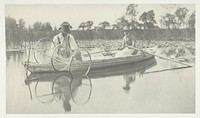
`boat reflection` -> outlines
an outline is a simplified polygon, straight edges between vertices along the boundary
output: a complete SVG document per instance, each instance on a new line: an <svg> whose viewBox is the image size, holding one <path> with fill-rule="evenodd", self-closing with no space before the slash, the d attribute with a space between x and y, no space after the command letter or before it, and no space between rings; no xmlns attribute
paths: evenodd
<svg viewBox="0 0 200 118"><path fill-rule="evenodd" d="M26 79L26 84L30 86L31 84L36 83L35 88L36 97L40 102L45 103L49 103L55 101L62 104L63 107L65 111L71 111L72 107L70 103L71 102L82 105L87 103L90 99L92 92L92 84L91 80L96 79L101 79L105 77L114 76L118 75L123 76L125 81L125 86L124 84L123 89L127 94L130 90L130 84L135 82L136 76L139 75L143 75L146 70L156 65L157 63L156 61L153 57L152 59L144 61L126 65L118 67L94 70L91 70L87 76L86 75L82 76L73 76L73 79L69 72L46 73L37 73L31 74L29 75L27 81ZM46 94L40 93L39 95L39 91L42 91L45 87L40 87L37 85L41 84L41 86L42 86L42 83L50 83L50 94ZM46 98L48 95L52 97L48 101Z"/></svg>
<svg viewBox="0 0 200 118"><path fill-rule="evenodd" d="M42 103L51 103L54 101L61 103L65 111L65 112L70 111L71 111L71 106L70 101L72 101L77 104L82 104L80 105L86 104L89 100L91 95L92 89L92 84L90 78L87 76L77 76L72 78L71 76L63 75L58 76L51 78L49 75L47 79L43 74L43 77L41 73L41 78L34 79L29 77L34 77L31 75L27 78L30 79L26 81L27 86L34 85L35 82L35 95L36 99ZM32 97L32 93L30 89L30 91Z"/></svg>

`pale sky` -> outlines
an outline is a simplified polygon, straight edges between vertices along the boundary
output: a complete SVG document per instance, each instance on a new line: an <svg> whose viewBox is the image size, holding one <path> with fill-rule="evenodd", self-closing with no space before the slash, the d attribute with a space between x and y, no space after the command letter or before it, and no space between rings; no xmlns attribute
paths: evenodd
<svg viewBox="0 0 200 118"><path fill-rule="evenodd" d="M117 18L121 17L125 12L128 5L129 4L84 4L80 4L52 5L53 4L45 5L18 5L20 4L12 5L11 4L5 6L5 15L14 18L18 20L21 18L26 22L26 26L33 25L33 23L37 21L46 22L50 22L53 28L55 26L59 27L59 26L63 21L67 21L68 22L72 25L73 29L77 29L80 23L83 22L90 20L94 21L94 25L97 26L100 22L104 21L108 21L111 25L112 24L116 23ZM137 17L139 17L143 12L151 10L154 10L155 14L156 21L159 23L160 19L160 16L166 14L167 10L163 8L163 5L147 4L138 4L138 8L137 9L138 13ZM195 5L190 4L186 5L187 4L177 5L174 9L170 8L170 12L173 13L177 7L185 7L189 10L189 14L191 14L195 9Z"/></svg>

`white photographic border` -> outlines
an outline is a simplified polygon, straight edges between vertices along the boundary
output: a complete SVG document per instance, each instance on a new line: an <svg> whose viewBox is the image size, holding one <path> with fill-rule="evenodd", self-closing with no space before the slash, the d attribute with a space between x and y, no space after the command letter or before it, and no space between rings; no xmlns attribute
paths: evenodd
<svg viewBox="0 0 200 118"><path fill-rule="evenodd" d="M200 65L199 55L200 37L199 33L200 29L199 30L200 25L199 20L200 22L199 15L199 5L198 0L122 0L91 0L1 0L0 3L0 42L1 40L0 47L0 99L0 117L3 118L39 118L58 118L56 117L63 118L69 117L76 118L83 118L81 117L90 118L100 118L104 117L113 118L122 118L126 117L131 118L133 117L138 118L199 118L200 116L200 111L199 107L200 105L199 101L200 99L199 95L200 85L199 77L200 70L199 63ZM195 72L195 81L196 87L195 93L196 100L195 98L196 106L195 113L185 114L186 113L178 114L166 114L162 113L158 114L6 114L6 59L5 38L5 5L8 4L130 4L128 3L145 4L171 4L169 3L176 4L195 4L196 8L196 39L195 37L196 43L195 41L196 47L196 51Z"/></svg>

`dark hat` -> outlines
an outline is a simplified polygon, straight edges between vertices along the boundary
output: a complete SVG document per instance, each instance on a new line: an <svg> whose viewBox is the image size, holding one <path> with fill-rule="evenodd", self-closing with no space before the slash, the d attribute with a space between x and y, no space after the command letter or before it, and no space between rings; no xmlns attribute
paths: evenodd
<svg viewBox="0 0 200 118"><path fill-rule="evenodd" d="M59 30L64 33L70 33L70 28L72 28L72 26L67 22L63 22L60 26Z"/></svg>

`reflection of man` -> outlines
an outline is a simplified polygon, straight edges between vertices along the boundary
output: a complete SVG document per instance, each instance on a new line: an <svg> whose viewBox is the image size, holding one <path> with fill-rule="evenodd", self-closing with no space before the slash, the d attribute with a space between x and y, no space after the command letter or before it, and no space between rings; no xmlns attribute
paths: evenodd
<svg viewBox="0 0 200 118"><path fill-rule="evenodd" d="M125 81L125 86L122 88L128 93L130 89L130 84L134 82L135 82L136 76L140 76L139 77L143 76L144 73L146 69L145 70L145 65L144 68L138 72L136 72L132 74L126 74L123 76Z"/></svg>
<svg viewBox="0 0 200 118"><path fill-rule="evenodd" d="M67 76L63 76L59 78L55 81L55 83L54 87L55 93L57 98L62 101L64 110L67 112L67 111L71 111L71 106L70 102L71 98L70 87L71 78L68 78ZM81 82L82 79L73 79L72 86L71 84L71 89L72 95L75 95L78 88L82 83Z"/></svg>
<svg viewBox="0 0 200 118"><path fill-rule="evenodd" d="M135 74L129 74L131 75L125 74L124 77L125 82L126 82L124 87L122 88L128 93L130 89L130 84L136 81L134 80L136 79Z"/></svg>

